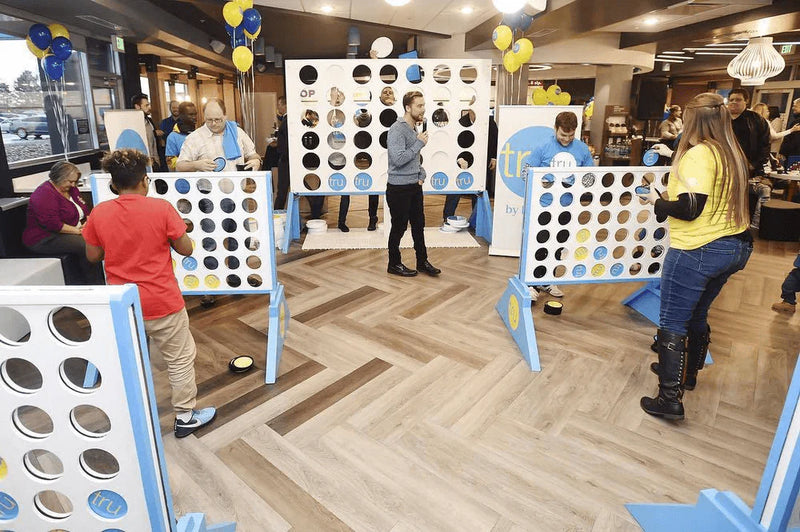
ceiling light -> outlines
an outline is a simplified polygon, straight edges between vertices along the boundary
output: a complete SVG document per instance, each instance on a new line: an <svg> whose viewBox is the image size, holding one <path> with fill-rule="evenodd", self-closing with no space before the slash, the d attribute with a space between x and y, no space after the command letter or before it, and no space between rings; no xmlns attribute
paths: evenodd
<svg viewBox="0 0 800 532"><path fill-rule="evenodd" d="M740 55L735 52L725 52L719 51L721 52L713 51L699 51L694 54L696 55L719 56L735 56Z"/></svg>
<svg viewBox="0 0 800 532"><path fill-rule="evenodd" d="M333 11L333 7L329 5L324 5L319 9L324 13L330 13Z"/></svg>
<svg viewBox="0 0 800 532"><path fill-rule="evenodd" d="M710 43L705 46L709 47L745 47L747 43L739 43L733 42L735 43Z"/></svg>
<svg viewBox="0 0 800 532"><path fill-rule="evenodd" d="M643 24L648 26L652 26L657 24L659 21L659 19L655 17L648 17L643 20Z"/></svg>
<svg viewBox="0 0 800 532"><path fill-rule="evenodd" d="M526 0L492 0L494 7L501 12L508 14L515 13L521 10L526 4Z"/></svg>
<svg viewBox="0 0 800 532"><path fill-rule="evenodd" d="M536 64L530 64L529 67L529 71L543 71L552 69L552 65Z"/></svg>
<svg viewBox="0 0 800 532"><path fill-rule="evenodd" d="M776 45L800 45L800 41L794 41L790 42L778 42L772 44Z"/></svg>
<svg viewBox="0 0 800 532"><path fill-rule="evenodd" d="M468 15L473 13L473 8L470 6L464 6L466 7L462 7L460 11L463 14Z"/></svg>
<svg viewBox="0 0 800 532"><path fill-rule="evenodd" d="M679 51L663 51L665 52L661 52L661 54L684 54L687 52Z"/></svg>
<svg viewBox="0 0 800 532"><path fill-rule="evenodd" d="M741 50L736 48L723 48L684 48L683 50L694 52L702 51L713 52L734 52L738 54Z"/></svg>
<svg viewBox="0 0 800 532"><path fill-rule="evenodd" d="M681 63L685 62L683 60L673 59L660 58L656 58L653 60L657 62L672 63Z"/></svg>
<svg viewBox="0 0 800 532"><path fill-rule="evenodd" d="M769 78L777 75L785 69L785 60L775 49L772 43L772 37L751 38L746 48L739 53L728 65L727 71L730 76L741 80L742 85L751 86L762 85Z"/></svg>
<svg viewBox="0 0 800 532"><path fill-rule="evenodd" d="M410 0L386 0L386 2L390 5L394 7L398 7L403 6L409 3Z"/></svg>

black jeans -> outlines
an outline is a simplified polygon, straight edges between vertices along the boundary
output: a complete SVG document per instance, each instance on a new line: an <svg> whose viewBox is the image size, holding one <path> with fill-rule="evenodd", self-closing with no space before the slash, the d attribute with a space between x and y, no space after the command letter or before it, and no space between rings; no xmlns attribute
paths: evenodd
<svg viewBox="0 0 800 532"><path fill-rule="evenodd" d="M285 209L286 207L286 203L290 185L289 164L288 158L284 160L279 160L278 165L278 174L277 191L274 206L274 210Z"/></svg>
<svg viewBox="0 0 800 532"><path fill-rule="evenodd" d="M781 289L781 298L785 301L792 304L796 304L796 293L800 291L800 256L799 254L794 263L795 268L788 274L783 283Z"/></svg>
<svg viewBox="0 0 800 532"><path fill-rule="evenodd" d="M90 285L104 285L105 282L100 264L94 264L89 262L86 256L86 252L85 241L81 235L55 233L28 247L32 252L43 255L64 254L71 254L76 256L79 267L80 267L83 284Z"/></svg>
<svg viewBox="0 0 800 532"><path fill-rule="evenodd" d="M471 200L473 212L477 202L477 195L469 195L451 194L446 197L443 210L443 217L445 222L449 216L454 216L459 202L461 198L465 196L469 196ZM470 216L467 217L469 220Z"/></svg>
<svg viewBox="0 0 800 532"><path fill-rule="evenodd" d="M339 225L345 224L350 204L350 195L341 196L339 209L338 222ZM377 214L379 195L369 195L368 200L368 210L370 221L374 220L377 221Z"/></svg>
<svg viewBox="0 0 800 532"><path fill-rule="evenodd" d="M424 229L425 223L422 186L418 184L400 185L387 184L386 200L388 205L391 217L391 229L388 242L389 265L393 266L401 263L400 242L410 221L417 264L423 264L427 259L427 254L424 237Z"/></svg>

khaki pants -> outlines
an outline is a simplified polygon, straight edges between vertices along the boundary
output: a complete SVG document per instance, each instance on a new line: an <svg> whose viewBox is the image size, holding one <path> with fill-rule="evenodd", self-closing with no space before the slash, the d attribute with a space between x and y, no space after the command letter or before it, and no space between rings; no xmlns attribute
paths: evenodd
<svg viewBox="0 0 800 532"><path fill-rule="evenodd" d="M192 410L196 403L197 389L195 379L194 361L196 354L196 345L189 328L189 321L186 309L181 310L161 318L150 320L145 320L145 331L159 349L167 365L168 376L172 391L172 404L176 414Z"/></svg>

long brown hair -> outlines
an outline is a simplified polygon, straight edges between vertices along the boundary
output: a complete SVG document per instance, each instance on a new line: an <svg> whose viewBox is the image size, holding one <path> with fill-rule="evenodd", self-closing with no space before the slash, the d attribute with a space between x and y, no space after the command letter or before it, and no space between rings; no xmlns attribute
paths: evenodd
<svg viewBox="0 0 800 532"><path fill-rule="evenodd" d="M722 193L718 204L710 206L714 212L718 211L727 197L727 208L726 221L735 223L738 227L747 224L749 215L748 204L748 180L749 174L747 160L732 129L732 120L722 97L714 93L703 93L694 97L685 107L683 133L674 157L671 174L686 184L686 179L677 172L682 157L691 148L700 144L708 146L714 154L716 163L721 165L721 172L717 172L717 178L722 180Z"/></svg>

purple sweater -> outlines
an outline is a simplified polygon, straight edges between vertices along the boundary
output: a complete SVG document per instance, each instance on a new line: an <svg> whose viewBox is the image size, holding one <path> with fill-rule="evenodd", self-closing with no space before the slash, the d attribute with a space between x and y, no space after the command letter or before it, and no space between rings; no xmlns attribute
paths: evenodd
<svg viewBox="0 0 800 532"><path fill-rule="evenodd" d="M85 218L89 213L88 207L81 198L77 187L72 187L69 194L82 210L84 215L79 218L78 212L72 202L64 197L48 179L35 189L30 198L27 213L27 224L22 236L24 245L32 246L49 236L59 232L64 224L76 226L81 218Z"/></svg>

